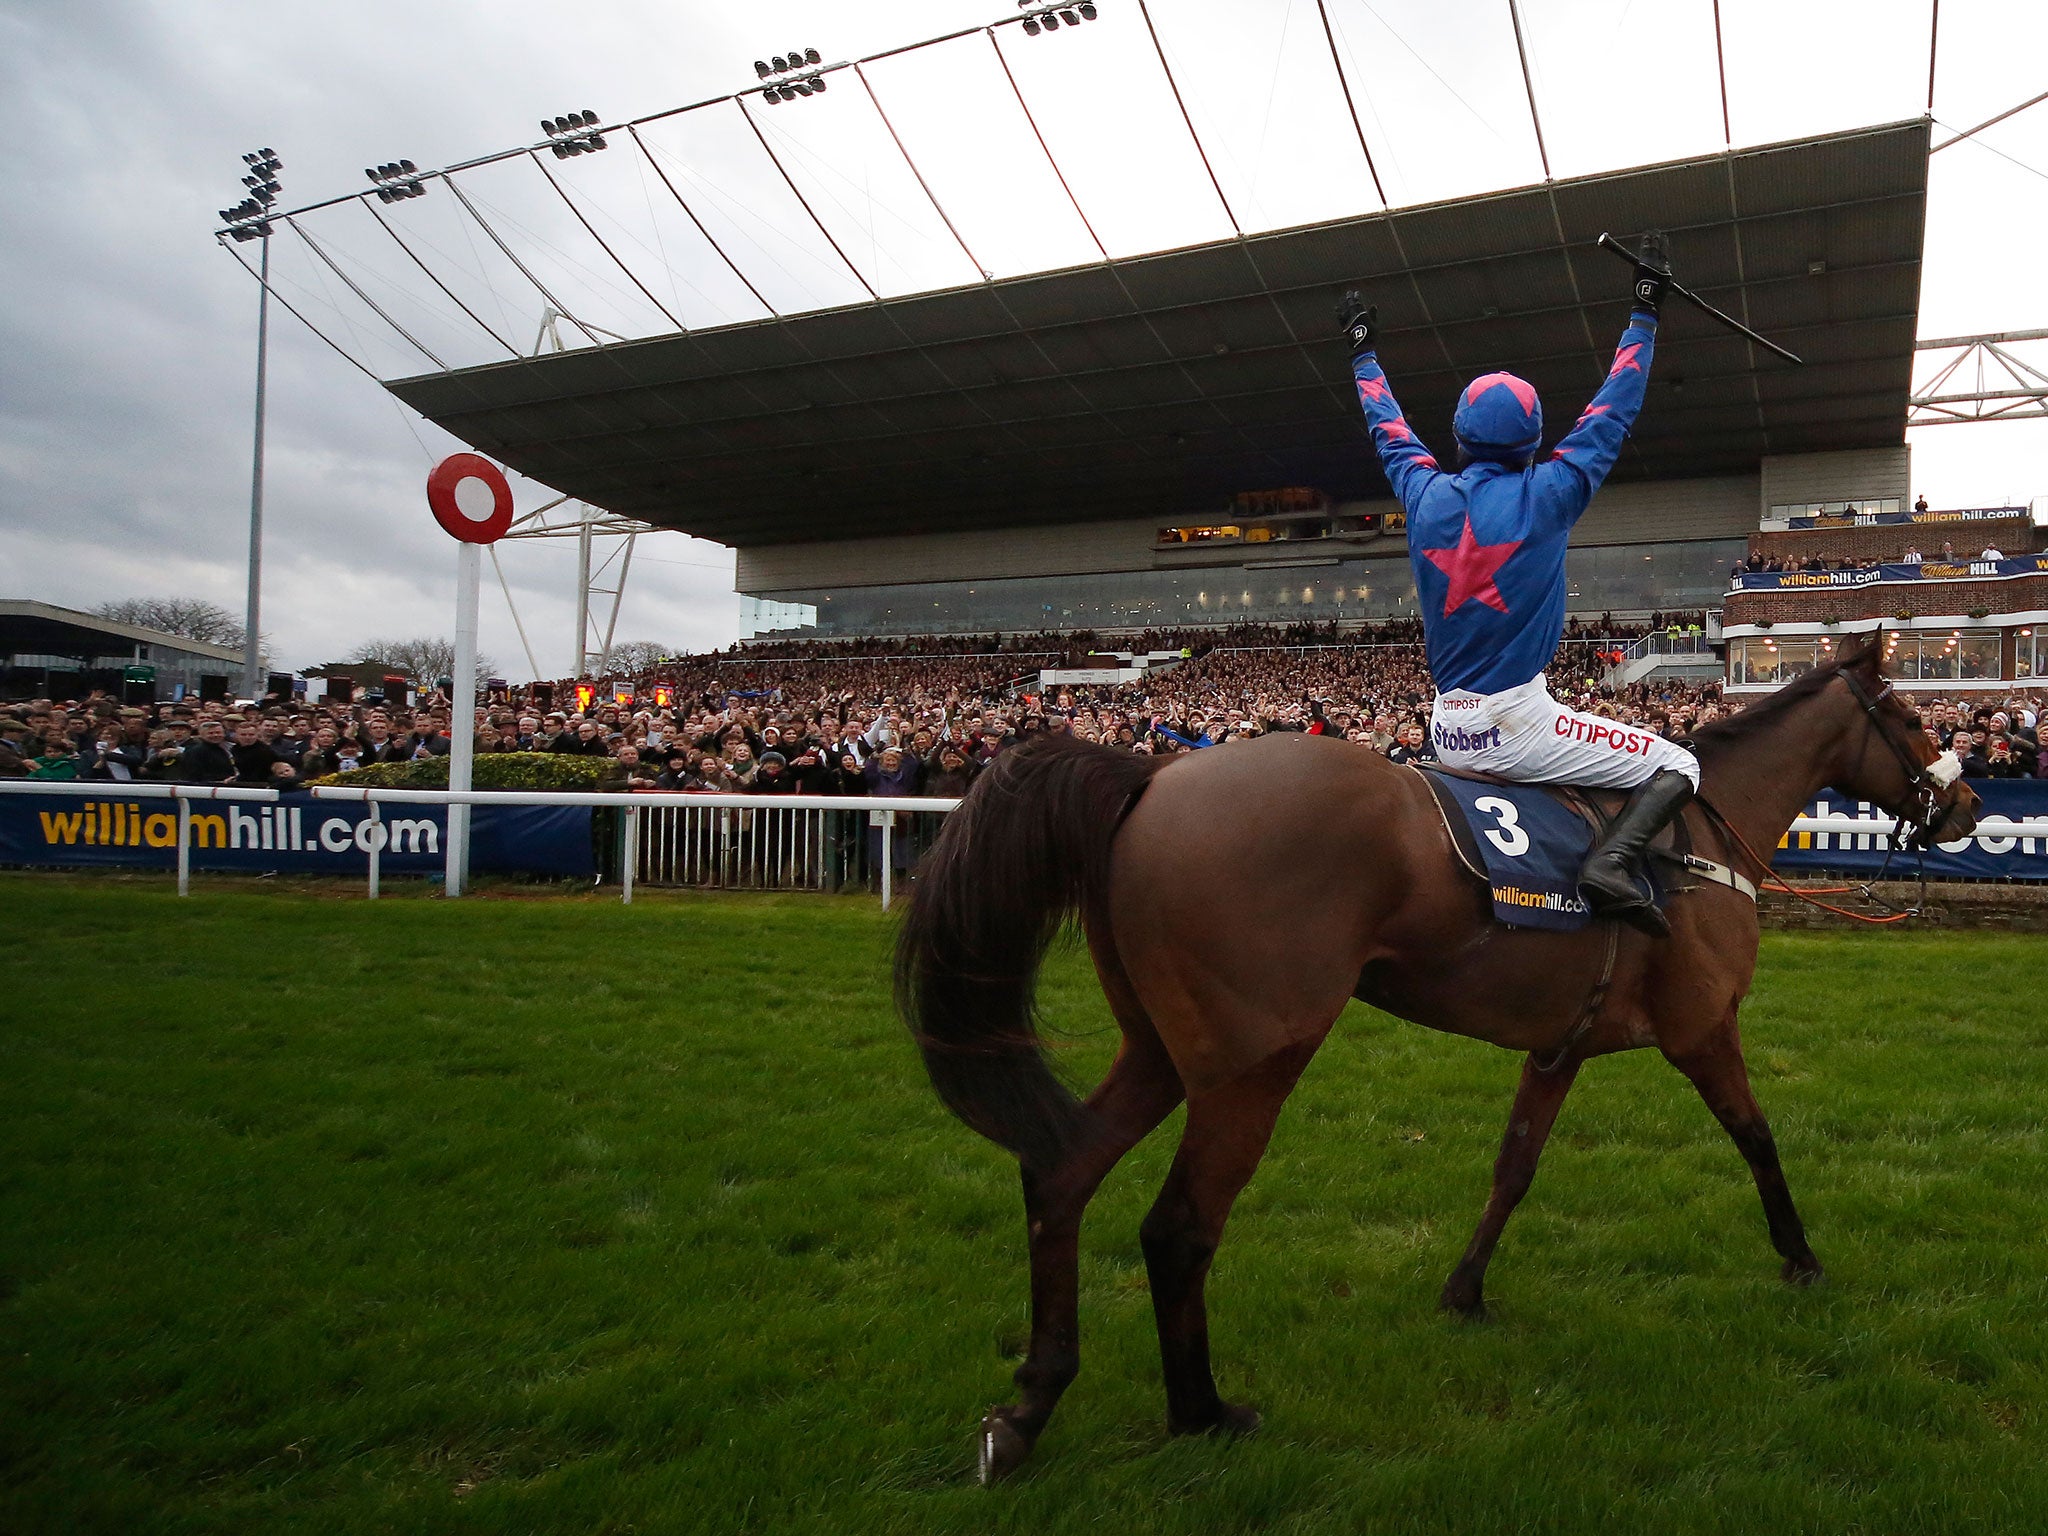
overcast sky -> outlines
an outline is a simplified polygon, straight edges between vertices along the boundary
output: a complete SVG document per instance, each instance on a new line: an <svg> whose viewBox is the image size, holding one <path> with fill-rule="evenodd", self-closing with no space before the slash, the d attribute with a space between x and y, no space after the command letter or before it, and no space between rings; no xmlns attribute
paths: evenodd
<svg viewBox="0 0 2048 1536"><path fill-rule="evenodd" d="M217 210L239 200L240 152L271 145L284 157L285 206L355 191L365 165L405 157L432 168L533 140L539 118L591 106L608 122L716 96L753 82L752 59L807 46L846 59L1002 16L1009 0L844 0L356 1L346 6L196 0L0 0L0 77L17 135L0 182L0 593L76 606L151 594L206 596L240 612L245 574L256 285L210 238ZM975 259L943 228L851 75L822 97L755 112L861 276L891 294L1093 259L1094 249L1033 146L984 37L876 65L869 79ZM680 217L650 168L672 177L766 300L785 312L862 297L858 282L811 228L731 106L649 127L645 156L630 141L556 167L647 295L594 247L530 161L471 173L463 187L579 318L630 335L753 317L760 307ZM419 420L292 318L273 308L263 622L282 663L303 668L371 637L449 632L454 554L423 506L425 470L458 443ZM1311 0L1152 0L1152 13L1227 194L1248 231L1375 208ZM1541 179L1505 0L1327 0L1390 201L1401 205ZM1102 241L1117 255L1225 236L1230 228L1173 108L1133 0L1102 0L1099 23L1030 40L1006 28L1004 50ZM1523 0L1522 13L1553 170L1560 177L1715 150L1722 144L1709 0ZM1723 0L1733 135L1738 146L1910 116L1926 107L1929 0ZM1932 159L1921 335L2048 327L2048 103ZM1944 0L1935 117L1965 127L2048 88L2048 7L2035 0ZM736 635L729 551L666 533L640 542L618 635L704 649ZM306 218L305 229L443 363L505 356L431 288L358 204ZM1943 507L2048 496L2048 422L1915 431L1915 485ZM392 211L409 240L491 327L522 350L534 346L542 302L436 189ZM297 237L279 237L276 278L343 347L383 378L430 371L435 364L367 316ZM566 671L572 646L573 542L500 546L543 675ZM512 675L531 670L487 570L482 645ZM522 511L548 498L545 488L516 482Z"/></svg>

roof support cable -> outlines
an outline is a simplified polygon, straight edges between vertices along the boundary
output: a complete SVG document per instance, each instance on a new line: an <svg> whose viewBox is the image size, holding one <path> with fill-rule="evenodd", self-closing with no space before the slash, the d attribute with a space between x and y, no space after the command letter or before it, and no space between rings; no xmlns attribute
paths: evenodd
<svg viewBox="0 0 2048 1536"><path fill-rule="evenodd" d="M231 246L225 236L219 236L219 240L222 246L249 274L254 281L267 290L271 298L303 324L342 359L374 382L382 383L376 374L310 321L302 311L292 304L245 259L240 251Z"/></svg>
<svg viewBox="0 0 2048 1536"><path fill-rule="evenodd" d="M458 306L475 324L501 346L515 359L524 357L515 346L491 327L464 301L447 286L418 256L366 196L361 203L399 247L442 293Z"/></svg>
<svg viewBox="0 0 2048 1536"><path fill-rule="evenodd" d="M460 187L453 175L443 177L450 190L495 245L556 311L583 332L594 346L603 349L606 345L596 333L562 303L519 258L484 218Z"/></svg>
<svg viewBox="0 0 2048 1536"><path fill-rule="evenodd" d="M1930 28L1927 112L1930 117L1934 111L1937 47L1938 43L1939 0L1932 0Z"/></svg>
<svg viewBox="0 0 2048 1536"><path fill-rule="evenodd" d="M1507 0L1509 8L1534 131L1545 181L1549 182L1553 179L1538 112L1530 69L1524 41L1517 0Z"/></svg>
<svg viewBox="0 0 2048 1536"><path fill-rule="evenodd" d="M1024 116L1062 189L1087 233L1105 262L1109 260L1107 250L1071 188L1046 142L1013 74L996 36L994 27L984 29L1001 67Z"/></svg>
<svg viewBox="0 0 2048 1536"><path fill-rule="evenodd" d="M669 322L677 331L686 331L690 328L660 301L597 231L542 160L537 150L530 150L528 156L578 222L633 285Z"/></svg>
<svg viewBox="0 0 2048 1536"><path fill-rule="evenodd" d="M1729 106L1723 32L1719 0L1713 0L1713 18L1721 110L1724 130L1724 148L1732 148L1732 130Z"/></svg>
<svg viewBox="0 0 2048 1536"><path fill-rule="evenodd" d="M838 257L873 300L879 301L880 294L849 258L805 197L771 146L747 107L743 96L734 98L739 111L778 173Z"/></svg>
<svg viewBox="0 0 2048 1536"><path fill-rule="evenodd" d="M1193 144L1234 233L1242 240L1243 232L1197 132L1179 87L1171 70L1145 0L1138 0L1138 8L1148 30L1165 77Z"/></svg>
<svg viewBox="0 0 2048 1536"><path fill-rule="evenodd" d="M1971 138L1986 129L2034 106L2048 100L2048 92L2043 92L1980 123L1970 129L1958 131L1951 129L1952 137L1930 147L1929 154L1937 152L1954 144Z"/></svg>
<svg viewBox="0 0 2048 1536"><path fill-rule="evenodd" d="M711 234L669 177L634 125L628 123L627 131L659 178L694 226L726 266L770 316L780 318L779 312L768 302L744 272Z"/></svg>
<svg viewBox="0 0 2048 1536"><path fill-rule="evenodd" d="M910 155L859 63L855 63L852 70L862 84L881 121L936 212L973 267L985 281L993 281L993 274L980 263L939 201L921 170Z"/></svg>
<svg viewBox="0 0 2048 1536"><path fill-rule="evenodd" d="M1340 56L1324 0L1316 0L1332 61L1354 130L1377 196L1383 208L1388 207L1388 200L1364 133L1357 109Z"/></svg>
<svg viewBox="0 0 2048 1536"><path fill-rule="evenodd" d="M415 349L442 371L448 371L448 364L416 338L370 297L290 215L283 220L307 245L324 265L328 267L357 298Z"/></svg>

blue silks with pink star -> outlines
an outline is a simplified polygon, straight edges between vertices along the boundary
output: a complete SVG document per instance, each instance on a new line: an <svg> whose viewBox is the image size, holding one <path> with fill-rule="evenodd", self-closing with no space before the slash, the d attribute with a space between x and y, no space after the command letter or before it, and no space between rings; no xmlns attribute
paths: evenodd
<svg viewBox="0 0 2048 1536"><path fill-rule="evenodd" d="M1655 317L1633 313L1608 375L1592 402L1549 457L1520 470L1492 461L1475 461L1456 474L1445 474L1406 422L1372 351L1353 360L1358 393L1389 481L1407 511L1409 550L1424 624L1428 660L1437 689L1492 694L1520 685L1539 675L1554 657L1563 629L1566 599L1565 556L1570 531L1614 465L1630 428L1643 405L1654 345ZM1476 379L1467 392L1508 391L1523 382L1500 373ZM1490 403L1476 397L1464 407Z"/></svg>

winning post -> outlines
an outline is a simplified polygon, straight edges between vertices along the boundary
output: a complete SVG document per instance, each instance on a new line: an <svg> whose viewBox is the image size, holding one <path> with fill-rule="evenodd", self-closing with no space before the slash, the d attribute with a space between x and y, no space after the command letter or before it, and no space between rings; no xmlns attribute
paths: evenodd
<svg viewBox="0 0 2048 1536"><path fill-rule="evenodd" d="M513 510L512 492L502 470L477 454L459 453L442 460L428 475L428 503L438 524L458 542L455 648L450 728L449 789L466 792L472 788L475 731L474 718L481 547L494 542L510 528ZM458 898L467 884L469 805L451 803L447 809L445 893Z"/></svg>

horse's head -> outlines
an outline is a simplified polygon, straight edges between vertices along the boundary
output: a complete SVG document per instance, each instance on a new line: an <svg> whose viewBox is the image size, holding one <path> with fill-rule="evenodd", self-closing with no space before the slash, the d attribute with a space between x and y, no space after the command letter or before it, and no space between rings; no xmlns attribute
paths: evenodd
<svg viewBox="0 0 2048 1536"><path fill-rule="evenodd" d="M1861 719L1852 727L1837 787L1873 803L1914 828L1912 842L1921 848L1941 839L1965 836L1975 828L1981 799L1962 778L1955 752L1936 748L1922 728L1916 711L1899 696L1883 665L1879 635L1874 631L1864 646L1842 654L1836 673L1860 708Z"/></svg>

